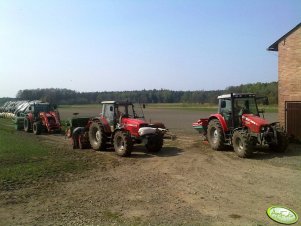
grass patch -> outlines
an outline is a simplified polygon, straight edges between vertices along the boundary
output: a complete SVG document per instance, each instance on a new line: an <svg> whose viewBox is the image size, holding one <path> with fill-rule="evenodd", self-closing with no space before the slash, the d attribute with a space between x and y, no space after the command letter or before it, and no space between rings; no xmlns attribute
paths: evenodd
<svg viewBox="0 0 301 226"><path fill-rule="evenodd" d="M39 141L37 136L16 131L13 126L11 120L4 119L0 119L0 162L1 166L0 175L0 190L12 190L21 187L25 185L45 179L58 180L63 177L68 173L75 173L92 168L94 163L90 161L84 153L79 153L64 149L60 144L52 146L51 144L46 144Z"/></svg>

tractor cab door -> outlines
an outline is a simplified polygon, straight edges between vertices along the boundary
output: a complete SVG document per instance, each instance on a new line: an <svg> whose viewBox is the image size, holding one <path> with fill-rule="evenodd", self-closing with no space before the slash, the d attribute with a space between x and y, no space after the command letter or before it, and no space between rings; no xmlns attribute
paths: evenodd
<svg viewBox="0 0 301 226"><path fill-rule="evenodd" d="M115 108L114 110L114 105L113 103L111 104L105 104L103 105L103 109L102 114L103 116L107 121L111 129L115 127L115 121L114 114Z"/></svg>
<svg viewBox="0 0 301 226"><path fill-rule="evenodd" d="M232 113L232 107L231 100L229 99L220 99L219 102L219 114L221 114L225 120L228 128L233 128Z"/></svg>

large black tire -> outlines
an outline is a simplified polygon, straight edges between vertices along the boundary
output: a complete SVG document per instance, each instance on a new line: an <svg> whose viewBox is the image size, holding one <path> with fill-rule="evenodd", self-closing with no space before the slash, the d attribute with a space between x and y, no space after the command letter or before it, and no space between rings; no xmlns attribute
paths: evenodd
<svg viewBox="0 0 301 226"><path fill-rule="evenodd" d="M27 117L25 118L24 119L24 131L26 132L30 132L31 130L31 125L30 121Z"/></svg>
<svg viewBox="0 0 301 226"><path fill-rule="evenodd" d="M287 148L289 143L287 135L285 132L279 130L275 133L277 134L277 138L278 144L274 143L269 144L269 146L270 150L271 150L278 153L283 153L285 152Z"/></svg>
<svg viewBox="0 0 301 226"><path fill-rule="evenodd" d="M41 122L34 122L33 125L33 132L36 136L37 135L41 134L42 128L42 127L40 123Z"/></svg>
<svg viewBox="0 0 301 226"><path fill-rule="evenodd" d="M149 137L147 142L145 146L148 151L151 152L158 152L162 149L163 143L163 136L159 134Z"/></svg>
<svg viewBox="0 0 301 226"><path fill-rule="evenodd" d="M121 131L117 131L114 136L114 148L117 155L124 157L126 156L130 156L133 147L133 143L131 137L125 132Z"/></svg>
<svg viewBox="0 0 301 226"><path fill-rule="evenodd" d="M243 158L248 157L252 154L253 148L253 146L251 140L250 140L246 131L238 130L237 130L233 133L232 140L234 150L239 157Z"/></svg>
<svg viewBox="0 0 301 226"><path fill-rule="evenodd" d="M223 150L225 146L224 144L225 142L224 134L223 129L218 119L214 119L209 122L209 123L207 131L207 135L208 141L212 149L217 150Z"/></svg>
<svg viewBox="0 0 301 226"><path fill-rule="evenodd" d="M106 146L106 136L104 132L103 126L100 123L96 122L92 122L89 128L89 139L91 146L94 150L105 150Z"/></svg>

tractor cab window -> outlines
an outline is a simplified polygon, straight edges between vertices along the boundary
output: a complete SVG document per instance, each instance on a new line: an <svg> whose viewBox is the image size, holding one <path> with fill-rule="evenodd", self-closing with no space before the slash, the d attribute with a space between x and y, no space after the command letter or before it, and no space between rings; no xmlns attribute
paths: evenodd
<svg viewBox="0 0 301 226"><path fill-rule="evenodd" d="M48 112L54 109L48 104L37 104L35 105L34 106L34 111L37 112Z"/></svg>
<svg viewBox="0 0 301 226"><path fill-rule="evenodd" d="M232 111L231 100L229 99L222 99L218 100L220 101L219 107L220 106L219 112L224 118L226 122L228 127L231 127L232 123Z"/></svg>
<svg viewBox="0 0 301 226"><path fill-rule="evenodd" d="M258 111L256 103L254 98L236 98L234 102L234 113L240 116L243 114L251 114L258 115Z"/></svg>
<svg viewBox="0 0 301 226"><path fill-rule="evenodd" d="M220 105L220 113L222 114L227 113L231 113L231 100L229 99L223 99L219 101L221 102Z"/></svg>
<svg viewBox="0 0 301 226"><path fill-rule="evenodd" d="M107 120L109 124L110 125L114 125L114 104L104 104L103 107L103 115Z"/></svg>
<svg viewBox="0 0 301 226"><path fill-rule="evenodd" d="M116 113L118 117L119 116L121 115L126 117L128 113L128 112L125 105L119 105Z"/></svg>
<svg viewBox="0 0 301 226"><path fill-rule="evenodd" d="M137 118L136 113L135 113L133 105L129 104L130 105L119 105L116 113L117 116L120 117L120 115L126 117L133 118Z"/></svg>

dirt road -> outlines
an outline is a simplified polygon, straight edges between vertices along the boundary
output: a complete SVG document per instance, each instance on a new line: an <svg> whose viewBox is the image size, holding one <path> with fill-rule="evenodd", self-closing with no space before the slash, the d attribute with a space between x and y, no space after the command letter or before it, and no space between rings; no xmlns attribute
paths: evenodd
<svg viewBox="0 0 301 226"><path fill-rule="evenodd" d="M95 169L78 175L69 175L60 182L47 181L19 190L1 192L0 211L0 225L184 225L278 225L267 217L265 212L271 205L283 205L291 208L301 215L301 145L290 145L288 152L284 155L271 153L260 150L249 159L239 159L232 150L220 152L212 151L209 146L201 142L197 134L192 134L174 130L178 137L176 141L167 140L162 151L156 155L148 154L142 146L137 147L130 158L121 158L115 155L112 149L105 152L83 151L83 155L92 155L94 160L101 162ZM46 142L64 146L67 150L72 151L62 136L41 136L41 144Z"/></svg>

